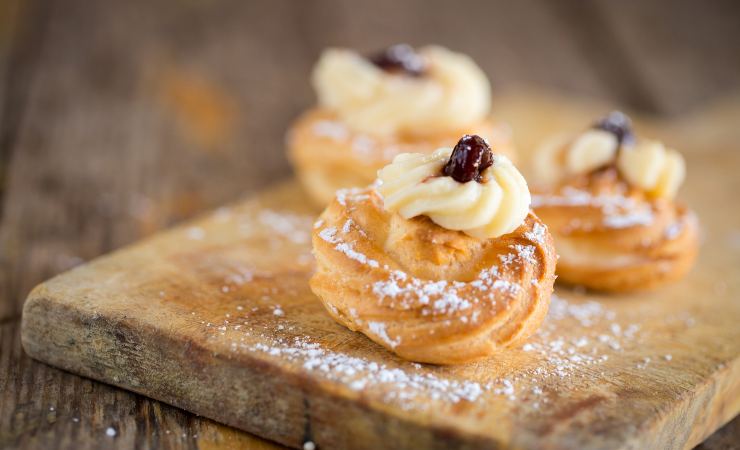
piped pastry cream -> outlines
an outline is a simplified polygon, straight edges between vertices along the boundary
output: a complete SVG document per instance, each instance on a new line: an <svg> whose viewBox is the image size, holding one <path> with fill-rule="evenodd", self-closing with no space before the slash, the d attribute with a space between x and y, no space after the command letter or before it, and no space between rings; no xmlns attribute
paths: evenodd
<svg viewBox="0 0 740 450"><path fill-rule="evenodd" d="M513 151L509 127L490 118L490 85L484 73L468 56L437 46L429 46L415 49L405 45L397 45L369 58L347 49L326 49L313 70L312 82L318 97L318 105L306 113L293 124L287 136L289 154L299 178L311 196L320 204L328 203L338 188L367 185L372 182L377 171L402 153L432 153L436 148L453 146L460 134L473 133L483 136L502 153L512 157Z"/></svg>
<svg viewBox="0 0 740 450"><path fill-rule="evenodd" d="M591 172L591 171L607 165L615 158L619 144L615 135L607 131L601 130L588 130L576 138L566 151L564 164L565 172L571 175Z"/></svg>
<svg viewBox="0 0 740 450"><path fill-rule="evenodd" d="M393 162L378 172L379 185L378 189L384 199L384 207L391 212L396 212L406 219L422 215L429 217L434 223L451 230L459 230L479 239L494 238L511 232L521 224L529 212L531 200L528 187L522 175L505 156L499 155L483 163L486 167L478 167L480 175L478 180L462 178L462 183L452 176L445 175L453 169L446 169L451 156L449 149L441 148L430 155L416 154L402 154L397 156ZM457 143L452 155L464 153L463 147L483 148L488 145L479 137L466 135Z"/></svg>
<svg viewBox="0 0 740 450"><path fill-rule="evenodd" d="M555 136L543 144L538 151L533 161L534 179L541 184L552 185L576 176L588 174L602 168L615 167L625 182L655 198L673 198L677 192L685 177L685 163L683 157L677 151L665 147L661 142L653 140L643 140L636 142L629 119L623 113L614 112L597 123L593 127L575 136Z"/></svg>
<svg viewBox="0 0 740 450"><path fill-rule="evenodd" d="M698 248L698 223L693 213L674 199L686 173L685 162L680 154L657 141L637 138L633 133L629 117L614 111L589 129L573 136L558 136L546 142L534 156L533 167L534 183L533 208L553 232L559 253L558 274L561 281L606 291L627 291L651 288L682 277L692 267Z"/></svg>
<svg viewBox="0 0 740 450"><path fill-rule="evenodd" d="M490 112L490 86L485 74L468 56L450 51L442 47L432 46L422 48L417 52L407 46L398 46L390 48L390 54L385 54L370 60L349 50L339 49L328 49L321 55L313 74L313 84L318 96L320 106L335 111L350 128L361 132L385 135L403 133L417 135L428 134L429 130L440 130L456 131L465 126L483 120ZM398 72L404 72L412 76L404 76Z"/></svg>
<svg viewBox="0 0 740 450"><path fill-rule="evenodd" d="M505 157L493 154L485 141L477 136L464 136L453 149L441 149L431 155L402 155L379 172L379 179L368 188L339 191L315 224L312 239L317 268L309 284L333 318L350 329L361 332L380 345L408 360L441 364L463 363L490 356L503 349L521 343L538 328L547 311L554 281L556 255L548 228L529 210L529 191L520 174Z"/></svg>
<svg viewBox="0 0 740 450"><path fill-rule="evenodd" d="M685 177L685 163L683 157L676 151L665 147L660 141L645 141L633 146L624 148L618 155L616 165L622 177L631 185L642 190L650 197L671 199L675 196Z"/></svg>

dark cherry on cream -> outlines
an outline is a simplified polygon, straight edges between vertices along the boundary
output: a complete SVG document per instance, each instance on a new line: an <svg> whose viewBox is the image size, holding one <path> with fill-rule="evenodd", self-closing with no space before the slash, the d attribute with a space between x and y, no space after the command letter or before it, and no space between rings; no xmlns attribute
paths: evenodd
<svg viewBox="0 0 740 450"><path fill-rule="evenodd" d="M625 145L630 145L634 144L635 138L632 128L632 124L630 118L622 112L616 111L612 111L606 116L594 124L593 128L609 132L615 135L620 146Z"/></svg>
<svg viewBox="0 0 740 450"><path fill-rule="evenodd" d="M490 147L486 141L481 137L477 135L464 135L455 146L449 160L443 168L443 174L452 178L461 183L465 183L474 180L480 182L482 172L493 164L493 155Z"/></svg>
<svg viewBox="0 0 740 450"><path fill-rule="evenodd" d="M390 47L376 55L369 58L370 61L382 69L389 72L397 72L416 77L424 75L426 68L426 64L423 57L416 52L413 47L406 44L398 44Z"/></svg>

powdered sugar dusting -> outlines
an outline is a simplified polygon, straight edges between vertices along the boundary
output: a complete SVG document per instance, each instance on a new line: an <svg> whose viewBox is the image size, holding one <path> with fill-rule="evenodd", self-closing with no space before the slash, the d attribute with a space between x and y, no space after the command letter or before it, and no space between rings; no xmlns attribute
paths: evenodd
<svg viewBox="0 0 740 450"><path fill-rule="evenodd" d="M547 227L540 223L534 223L532 230L525 232L524 234L527 239L538 244L544 244L547 231Z"/></svg>
<svg viewBox="0 0 740 450"><path fill-rule="evenodd" d="M531 245L527 245L515 244L510 247L517 252L518 257L522 260L532 264L536 264L537 263L536 259L534 255L536 248Z"/></svg>
<svg viewBox="0 0 740 450"><path fill-rule="evenodd" d="M353 138L351 146L354 154L362 158L372 158L377 149L375 141L367 136L363 135L358 135Z"/></svg>
<svg viewBox="0 0 740 450"><path fill-rule="evenodd" d="M398 270L391 271L386 279L373 283L369 288L379 302L387 302L390 307L408 310L422 305L421 315L452 315L462 313L472 309L473 305L482 302L489 304L495 304L498 296L505 293L516 294L522 288L517 284L498 278L498 268L494 266L479 273L477 278L469 283L441 280L436 281L417 278ZM462 314L460 320L464 322L477 321L477 315L473 313L469 315ZM472 287L475 295L463 294L465 287Z"/></svg>
<svg viewBox="0 0 740 450"><path fill-rule="evenodd" d="M488 372L462 370L451 379L446 368L409 363L381 349L367 353L365 345L345 344L366 338L347 330L342 347L325 348L316 340L326 332L311 329L309 325L292 322L300 313L291 314L291 297L282 295L280 305L270 302L272 296L262 296L267 305L235 305L234 310L226 313L221 323L201 321L206 331L215 339L224 340L231 352L257 354L289 363L293 368L338 384L352 391L359 391L405 409L425 409L431 406L430 400L451 404L484 401L487 396L498 396L519 404L526 401L534 410L549 403L564 389L571 389L577 379L592 380L596 377L607 377L610 370L623 370L623 366L611 369L607 364L615 354L635 355L633 370L646 370L654 364L671 364L675 356L665 354L647 355L638 353L643 325L621 316L596 300L569 300L562 296L553 296L549 313L542 327L519 349L508 350L516 364ZM392 347L402 344L400 338L392 335L384 323L374 320L367 323L371 333ZM386 295L402 293L404 288L400 285L413 279L408 275L397 271L392 273L396 285L377 286ZM433 296L443 288L439 283L425 286L431 308L434 303ZM693 319L689 314L668 320L687 326L693 325ZM484 276L494 279L496 270L492 268ZM337 230L328 230L325 235L332 237ZM488 289L494 289L491 282L484 282ZM273 319L264 323L265 314ZM358 312L348 311L353 317Z"/></svg>
<svg viewBox="0 0 740 450"><path fill-rule="evenodd" d="M381 339L393 349L401 343L400 337L395 339L391 339L388 335L386 329L386 325L381 322L368 322L368 327L370 332L375 335Z"/></svg>
<svg viewBox="0 0 740 450"><path fill-rule="evenodd" d="M347 206L347 200L350 200L354 202L360 202L368 200L370 196L365 189L357 188L347 188L338 190L335 195L338 202L343 206Z"/></svg>
<svg viewBox="0 0 740 450"><path fill-rule="evenodd" d="M653 220L653 213L649 210L640 210L619 214L615 213L604 217L603 222L604 225L610 228L625 228L643 225L649 225Z"/></svg>
<svg viewBox="0 0 740 450"><path fill-rule="evenodd" d="M534 370L535 378L530 378L531 381L542 381L553 377L562 378L576 376L586 367L601 364L609 360L609 355L617 351L622 351L624 347L634 344L641 327L637 324L624 325L616 322L616 313L606 308L600 303L593 301L571 302L553 294L547 319L532 339L522 349L540 356L540 362ZM568 328L568 333L564 332L564 326ZM605 328L610 332L604 333Z"/></svg>
<svg viewBox="0 0 740 450"><path fill-rule="evenodd" d="M311 221L308 217L284 212L278 212L268 209L264 209L259 212L258 217L259 222L276 233L286 238L294 243L301 244L310 242L310 225Z"/></svg>
<svg viewBox="0 0 740 450"><path fill-rule="evenodd" d="M328 227L321 230L318 235L323 240L331 244L334 244L335 249L345 254L349 258L366 265L375 268L380 266L377 260L368 257L362 253L355 250L353 245L340 239L337 235L337 231L336 227ZM348 223L344 224L347 228L347 233L349 230Z"/></svg>
<svg viewBox="0 0 740 450"><path fill-rule="evenodd" d="M195 240L203 240L205 236L205 232L201 227L193 226L189 228L188 227L187 234L188 239Z"/></svg>
<svg viewBox="0 0 740 450"><path fill-rule="evenodd" d="M684 223L681 221L677 221L667 226L664 232L665 239L672 240L677 238L682 232L684 228Z"/></svg>
<svg viewBox="0 0 740 450"><path fill-rule="evenodd" d="M619 194L613 195L602 194L594 195L587 191L571 187L567 187L562 190L561 195L532 195L532 208L536 208L548 206L589 206L601 209L604 216L602 222L605 227L612 228L626 228L635 226L648 225L654 221L654 215L649 203L636 200Z"/></svg>
<svg viewBox="0 0 740 450"><path fill-rule="evenodd" d="M296 338L289 340L279 340L269 345L261 343L236 347L281 358L298 364L303 370L315 373L326 379L340 383L352 391L371 390L381 391L384 401L397 403L402 407L411 407L416 399L425 398L452 403L463 401L476 401L483 393L484 389L480 382L453 380L422 371L420 366L407 363L401 365L409 367L399 367L326 349L306 338Z"/></svg>
<svg viewBox="0 0 740 450"><path fill-rule="evenodd" d="M315 135L328 138L337 141L341 141L347 139L349 135L349 131L343 124L333 121L323 120L315 123L312 128Z"/></svg>
<svg viewBox="0 0 740 450"><path fill-rule="evenodd" d="M327 242L331 243L335 243L337 242L336 235L337 231L336 227L327 227L323 229L318 233L318 234L321 239Z"/></svg>

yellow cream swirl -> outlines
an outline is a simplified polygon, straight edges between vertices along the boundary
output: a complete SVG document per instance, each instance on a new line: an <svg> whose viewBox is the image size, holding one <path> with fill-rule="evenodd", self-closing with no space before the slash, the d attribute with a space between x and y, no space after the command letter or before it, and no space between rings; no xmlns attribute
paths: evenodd
<svg viewBox="0 0 740 450"><path fill-rule="evenodd" d="M494 238L512 232L523 223L530 209L531 198L527 184L523 176L505 156L494 155L494 163L482 173L481 182L473 181L461 183L448 176L442 176L442 170L451 153L451 149L441 148L429 155L410 153L400 154L388 165L378 172L379 185L378 190L384 201L384 209L397 213L407 219L424 214L437 224L448 229L462 231L471 236L480 239Z"/></svg>
<svg viewBox="0 0 740 450"><path fill-rule="evenodd" d="M416 135L449 130L458 130L485 118L490 112L490 87L487 77L470 57L436 46L427 46L418 51L427 64L426 74L418 78L386 72L355 52L341 49L329 49L324 51L313 71L313 83L321 106L334 111L353 129L362 132L385 135L404 133Z"/></svg>
<svg viewBox="0 0 740 450"><path fill-rule="evenodd" d="M685 163L683 157L677 151L665 148L659 141L642 140L633 145L624 145L620 147L616 137L610 132L593 129L579 134L575 138L561 135L554 137L542 144L535 154L532 166L534 178L543 184L552 185L569 176L589 173L602 167L615 164L620 174L628 184L642 190L650 196L656 198L674 198L685 177Z"/></svg>
<svg viewBox="0 0 740 450"><path fill-rule="evenodd" d="M602 130L588 130L577 137L568 150L565 156L565 169L570 174L588 173L594 170L607 165L613 161L619 147L619 143L616 137L613 133Z"/></svg>
<svg viewBox="0 0 740 450"><path fill-rule="evenodd" d="M617 158L617 166L621 173L628 183L643 190L650 196L656 198L673 198L685 177L685 163L683 158L677 151L667 148L661 143L657 141L643 141L632 147L626 147L621 150Z"/></svg>

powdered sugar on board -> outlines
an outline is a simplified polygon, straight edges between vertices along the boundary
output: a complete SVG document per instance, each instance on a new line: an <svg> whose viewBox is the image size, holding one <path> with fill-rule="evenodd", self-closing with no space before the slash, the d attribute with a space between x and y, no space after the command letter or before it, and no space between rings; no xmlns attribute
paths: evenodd
<svg viewBox="0 0 740 450"><path fill-rule="evenodd" d="M425 409L435 402L446 404L483 401L490 396L506 398L513 406L526 401L535 410L547 404L572 387L574 379L591 380L608 378L611 371L620 370L609 366L608 362L618 353L634 354L634 370L643 370L650 364L671 364L673 356L639 354L643 326L636 316L627 320L599 302L592 300L569 300L562 295L553 297L550 310L544 324L532 338L520 348L508 350L511 361L518 361L503 371L477 371L475 364L455 368L416 364L402 360L378 346L370 353L358 350L372 344L362 335L342 328L344 343L358 341L353 345L325 347L320 343L322 333L294 320L298 313L292 315L290 298L279 305L271 305L263 298L258 309L239 305L217 322L201 323L210 339L226 344L231 354L258 354L314 376L352 391L375 395L404 409ZM318 305L314 305L321 320L332 320ZM693 318L687 315L676 319L691 327ZM385 330L381 323L374 328L377 335L382 336ZM465 376L451 375L460 368Z"/></svg>
<svg viewBox="0 0 740 450"><path fill-rule="evenodd" d="M249 211L245 211L240 208L221 207L214 212L210 222L184 228L184 238L206 246L220 243L224 237L236 235L241 241L230 245L235 247L250 240L257 240L268 245L271 251L263 256L276 256L282 254L295 254L294 261L306 266L312 265L314 261L310 248L311 232L311 227L315 220L315 214L299 214L294 211L268 207L254 208ZM235 274L230 283L242 284L250 280L251 274ZM229 289L224 287L225 293Z"/></svg>

